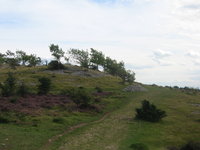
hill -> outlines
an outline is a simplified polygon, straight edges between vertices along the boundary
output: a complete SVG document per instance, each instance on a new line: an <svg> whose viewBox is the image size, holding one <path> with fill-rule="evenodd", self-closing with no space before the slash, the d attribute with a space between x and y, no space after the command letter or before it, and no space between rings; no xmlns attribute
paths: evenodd
<svg viewBox="0 0 200 150"><path fill-rule="evenodd" d="M0 83L6 80L8 71L12 71L17 81L17 85L23 81L29 89L30 94L24 97L17 96L5 97L0 97L0 150L51 150L60 149L75 150L79 149L84 150L102 150L106 149L117 150L115 149L123 150L134 149L130 146L134 144L144 145L151 150L161 150L178 147L190 141L197 141L200 137L200 109L199 104L200 92L192 93L192 94L182 90L173 88L167 88L156 86L143 85L136 83L137 87L143 87L148 90L142 91L128 92L122 90L128 86L123 84L121 79L107 74L74 66L68 65L66 70L52 71L46 70L46 67L19 67L15 70L1 69L0 74ZM144 99L149 100L167 112L167 117L160 122L156 123L152 123L134 120L135 112L135 108L139 107ZM93 101L89 107L80 107L74 103L73 98L70 94L75 89L83 89L92 96ZM37 95L38 78L46 77L52 80L52 85L49 94L45 95Z"/></svg>

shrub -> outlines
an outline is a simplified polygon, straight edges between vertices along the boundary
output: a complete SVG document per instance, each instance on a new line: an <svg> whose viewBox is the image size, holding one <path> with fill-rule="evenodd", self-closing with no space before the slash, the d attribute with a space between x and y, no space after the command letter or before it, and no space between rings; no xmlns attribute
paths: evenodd
<svg viewBox="0 0 200 150"><path fill-rule="evenodd" d="M86 107L90 106L91 102L92 102L92 98L91 94L90 94L83 88L79 88L77 89L71 89L69 92L69 94L75 104L76 104L80 107Z"/></svg>
<svg viewBox="0 0 200 150"><path fill-rule="evenodd" d="M38 94L42 94L40 95L47 94L50 90L51 84L51 80L50 79L45 77L42 77L37 80L41 83L38 85Z"/></svg>
<svg viewBox="0 0 200 150"><path fill-rule="evenodd" d="M15 93L16 79L13 75L13 73L9 72L8 75L7 79L5 80L3 84L0 85L1 91L2 96L10 96L14 94Z"/></svg>
<svg viewBox="0 0 200 150"><path fill-rule="evenodd" d="M99 87L95 87L95 88L98 93L102 93L103 91L103 89Z"/></svg>
<svg viewBox="0 0 200 150"><path fill-rule="evenodd" d="M12 103L16 103L18 100L18 98L16 97L12 97L8 100Z"/></svg>
<svg viewBox="0 0 200 150"><path fill-rule="evenodd" d="M65 68L63 64L55 60L51 61L48 65L48 69L51 70L55 70L64 69Z"/></svg>
<svg viewBox="0 0 200 150"><path fill-rule="evenodd" d="M1 124L5 123L4 124L11 122L8 120L9 119L2 116L0 116L0 124L3 123Z"/></svg>
<svg viewBox="0 0 200 150"><path fill-rule="evenodd" d="M166 116L166 115L165 111L158 109L157 109L155 105L151 104L150 103L149 101L145 100L143 101L142 102L142 108L137 108L136 111L137 115L136 113L136 119L139 119L152 122L157 122L161 120L162 118Z"/></svg>
<svg viewBox="0 0 200 150"><path fill-rule="evenodd" d="M149 150L147 146L145 144L141 143L134 143L136 144L132 144L130 147L131 149L136 150Z"/></svg>
<svg viewBox="0 0 200 150"><path fill-rule="evenodd" d="M188 142L187 144L183 146L180 150L200 150L200 142Z"/></svg>
<svg viewBox="0 0 200 150"><path fill-rule="evenodd" d="M55 123L58 123L63 124L64 123L64 119L60 117L56 118L55 117L52 121Z"/></svg>
<svg viewBox="0 0 200 150"><path fill-rule="evenodd" d="M24 83L25 82L21 82L17 92L18 95L23 97L27 95L29 93L28 90L28 89Z"/></svg>

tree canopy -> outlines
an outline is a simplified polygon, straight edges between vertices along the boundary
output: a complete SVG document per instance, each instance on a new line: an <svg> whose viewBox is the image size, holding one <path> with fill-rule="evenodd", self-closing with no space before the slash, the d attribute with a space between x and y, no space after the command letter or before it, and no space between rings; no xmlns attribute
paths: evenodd
<svg viewBox="0 0 200 150"><path fill-rule="evenodd" d="M52 52L52 56L54 56L57 61L60 62L60 60L63 56L64 58L64 52L61 48L60 49L58 45L51 44L49 47L51 54Z"/></svg>

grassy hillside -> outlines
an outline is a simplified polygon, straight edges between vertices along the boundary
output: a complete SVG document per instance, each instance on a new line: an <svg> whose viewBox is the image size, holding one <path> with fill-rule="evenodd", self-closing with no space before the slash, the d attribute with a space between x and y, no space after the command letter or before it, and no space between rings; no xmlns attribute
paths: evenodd
<svg viewBox="0 0 200 150"><path fill-rule="evenodd" d="M32 103L29 107L25 106L34 101L38 102L38 106L40 103L40 101L45 102L54 95L59 95L64 92L71 89L73 87L77 88L80 87L84 87L88 91L92 93L96 93L95 87L99 87L106 92L110 92L114 93L123 87L119 78L114 77L107 75L103 75L99 77L90 77L79 75L71 75L70 70L80 71L84 71L81 67L69 66L70 68L64 71L67 72L53 71L47 71L45 67L38 67L34 68L20 67L15 70L5 69L1 69L0 74L0 82L3 82L7 77L7 73L11 71L17 79L17 83L20 81L24 81L27 86L29 90L32 94L24 98L23 99L17 96L10 97L6 98L0 98L1 104L2 106L6 100L6 107L4 108L1 107L0 116L0 120L6 118L10 123L0 123L0 150L36 150L43 146L52 136L59 134L71 126L85 122L90 122L99 119L106 112L111 111L115 109L125 102L121 100L123 93L119 93L106 96L107 95L100 97L101 102L97 102L98 107L100 107L100 112L92 111L88 110L78 110L74 103L67 103L66 105L62 106L57 105L49 107L45 106L44 107L40 106L34 108ZM38 78L44 76L50 78L52 81L52 87L49 96L40 96L35 99L31 100L30 98L33 93L33 98L37 92ZM85 71L93 74L102 74L99 72L89 71ZM7 110L9 108L15 109L15 106L18 107L17 111ZM18 110L23 107L27 110L24 111Z"/></svg>
<svg viewBox="0 0 200 150"><path fill-rule="evenodd" d="M129 104L124 106L110 114L109 116L99 123L91 124L89 126L80 129L75 132L66 135L65 138L60 139L62 144L58 147L52 147L52 149L66 150L64 149L73 150L81 149L84 150L100 150L104 149L121 150L128 150L134 149L130 147L132 144L137 145L143 145L150 150L166 150L169 148L179 147L188 142L189 141L199 141L200 137L199 114L200 110L199 106L194 104L199 104L200 95L188 95L178 90L171 89L151 86L145 86L148 88L148 92L136 92L127 96L126 100L129 100ZM152 123L144 121L138 121L133 119L135 115L135 108L140 107L142 99L147 99L154 103L160 108L166 111L168 116L160 122L156 123Z"/></svg>
<svg viewBox="0 0 200 150"><path fill-rule="evenodd" d="M145 92L138 92L130 93L121 91L125 87L119 78L93 71L88 71L78 67L68 66L68 69L64 71L46 71L46 67L26 68L21 67L16 70L1 69L0 74L0 83L6 79L8 70L13 72L18 81L23 80L28 86L33 96L37 93L38 77L45 76L51 79L53 84L49 95L41 97L36 97L39 106L33 108L30 106L29 110L34 110L30 113L12 111L8 111L5 109L0 110L0 118L4 118L8 119L9 123L0 123L0 150L58 150L74 150L80 149L83 150L102 150L106 149L117 150L129 150L132 144L141 144L146 146L151 150L164 150L168 147L178 147L191 140L198 141L200 138L200 93L193 94L184 92L178 89L173 89L154 86L144 86L149 90ZM72 102L66 103L57 103L66 99L58 96L55 106L43 107L40 103L40 101L46 102L56 95L60 96L60 94L74 87L83 87L88 91L92 93L96 93L95 87L99 87L109 94L96 95L98 100L95 104L99 109L98 111L94 110L82 110L77 108ZM135 115L135 108L140 107L143 99L147 99L160 108L166 111L167 115L161 122L155 123L151 123L143 121L137 121L133 119ZM22 99L27 103L21 102L20 97L13 97L17 100L13 102L12 97L5 99L1 98L0 101L9 101L9 105L16 106L21 105L28 109L29 98ZM86 122L82 127L75 129L70 132L65 132L73 126L81 124ZM53 137L58 137L54 140L49 142ZM106 114L106 116L102 118Z"/></svg>

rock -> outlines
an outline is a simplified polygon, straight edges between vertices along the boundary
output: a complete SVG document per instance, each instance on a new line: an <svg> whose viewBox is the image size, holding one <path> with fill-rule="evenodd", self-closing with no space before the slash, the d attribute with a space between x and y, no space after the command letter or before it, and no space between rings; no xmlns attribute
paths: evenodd
<svg viewBox="0 0 200 150"><path fill-rule="evenodd" d="M147 91L147 89L138 84L134 84L136 85L131 85L123 89L123 91L128 92L133 92L142 91L144 91L142 92Z"/></svg>

